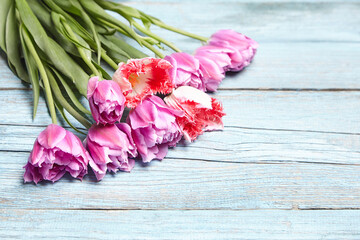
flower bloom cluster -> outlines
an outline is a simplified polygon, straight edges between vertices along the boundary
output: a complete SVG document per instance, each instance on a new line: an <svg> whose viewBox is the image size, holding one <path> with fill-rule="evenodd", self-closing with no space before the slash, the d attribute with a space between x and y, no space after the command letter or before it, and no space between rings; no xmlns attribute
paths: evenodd
<svg viewBox="0 0 360 240"><path fill-rule="evenodd" d="M249 65L257 49L257 43L244 35L230 30L221 30L211 36L208 45L198 48L193 56L186 53L175 53L162 59L152 58L132 59L125 63L120 63L114 75L112 80L101 80L97 77L93 77L89 80L87 95L92 115L95 122L88 131L86 138L83 143L75 135L59 126L50 124L38 137L25 168L24 181L29 182L33 181L36 183L42 180L58 181L67 171L72 177L81 179L87 172L88 164L96 176L97 180L101 180L107 172L125 171L130 172L134 168L136 158L145 163L155 160L161 160L166 156L169 147L174 147L183 137L187 142L192 142L205 131L222 130L223 126L222 118L225 114L221 102L209 96L205 91L215 91L225 76L225 71L239 71ZM125 106L130 111L126 119L123 114ZM155 95L160 93L164 98Z"/></svg>
<svg viewBox="0 0 360 240"><path fill-rule="evenodd" d="M250 64L256 52L258 46L257 42L242 34L231 30L220 30L211 36L207 45L199 47L192 56L186 53L174 53L164 58L170 62L174 67L170 71L175 87L184 86L191 86L203 91L208 91L212 92L216 91L219 85L225 76L225 72L230 71L238 72Z"/></svg>

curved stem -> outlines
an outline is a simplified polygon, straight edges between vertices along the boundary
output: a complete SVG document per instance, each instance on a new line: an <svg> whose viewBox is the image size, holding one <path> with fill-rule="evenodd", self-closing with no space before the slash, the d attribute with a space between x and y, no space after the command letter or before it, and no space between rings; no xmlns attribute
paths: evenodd
<svg viewBox="0 0 360 240"><path fill-rule="evenodd" d="M86 55L82 47L76 46L80 55L83 60L91 70L92 71L94 75L101 77L102 76L101 74L93 64L90 59ZM77 37L68 24L64 23L63 24L63 25L68 33L69 33L70 37L76 40L77 41L79 41Z"/></svg>
<svg viewBox="0 0 360 240"><path fill-rule="evenodd" d="M101 51L101 56L103 60L107 62L114 70L117 70L118 69L118 65L108 56L104 50Z"/></svg>
<svg viewBox="0 0 360 240"><path fill-rule="evenodd" d="M136 41L142 46L142 45L149 49L150 50L154 53L161 58L163 58L166 56L163 54L146 41L141 38L140 39ZM115 25L104 20L99 19L101 22L110 27L115 29L124 35L128 37L131 37L127 32L123 31L124 30Z"/></svg>
<svg viewBox="0 0 360 240"><path fill-rule="evenodd" d="M166 56L158 50L146 41L143 41L143 45L154 53L160 58L164 58Z"/></svg>
<svg viewBox="0 0 360 240"><path fill-rule="evenodd" d="M132 21L133 25L140 31L145 34L163 43L172 49L177 52L181 52L181 50L175 46L175 45L168 41L160 37L143 27L138 23L136 21Z"/></svg>
<svg viewBox="0 0 360 240"><path fill-rule="evenodd" d="M168 30L171 31L178 33L182 35L188 36L188 37L196 39L207 43L208 39L207 37L200 36L183 30L173 27L162 22L157 20L154 20L153 23L160 27Z"/></svg>
<svg viewBox="0 0 360 240"><path fill-rule="evenodd" d="M56 114L55 107L49 82L49 80L43 64L39 56L38 55L27 30L25 27L21 27L22 32L23 34L22 35L29 50L34 59L36 64L38 68L43 81L46 95L47 102L49 109L52 121L53 124L57 124Z"/></svg>

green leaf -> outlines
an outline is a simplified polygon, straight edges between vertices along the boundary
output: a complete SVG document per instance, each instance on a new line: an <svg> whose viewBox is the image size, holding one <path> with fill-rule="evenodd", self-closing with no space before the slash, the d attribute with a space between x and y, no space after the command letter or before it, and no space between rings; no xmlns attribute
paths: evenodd
<svg viewBox="0 0 360 240"><path fill-rule="evenodd" d="M52 91L55 97L59 104L60 105L64 108L76 119L84 126L87 128L89 128L91 127L91 123L73 108L65 98L62 94L62 93L54 77L49 68L46 68L46 71L50 82L52 87Z"/></svg>
<svg viewBox="0 0 360 240"><path fill-rule="evenodd" d="M31 82L33 94L33 119L35 119L36 114L38 105L40 92L39 79L39 74L35 61L31 55L28 48L27 48L24 40L23 37L21 27L20 29L20 38L23 52L28 73L29 73L29 78Z"/></svg>
<svg viewBox="0 0 360 240"><path fill-rule="evenodd" d="M104 35L114 35L116 33L116 29L105 27L107 26L102 26L95 24L95 27L98 33ZM100 37L102 36L100 35L99 35Z"/></svg>
<svg viewBox="0 0 360 240"><path fill-rule="evenodd" d="M70 79L75 85L79 91L82 95L86 96L88 79L89 79L89 75L67 54L63 48L52 39L48 37L45 31L36 17L29 6L26 0L16 0L16 5L19 12L21 18L24 24L34 39L35 42L42 51L49 59L52 65Z"/></svg>
<svg viewBox="0 0 360 240"><path fill-rule="evenodd" d="M121 30L122 30L127 33L130 37L137 41L142 46L142 42L140 38L136 33L135 31L125 24L124 23L108 14L103 8L98 5L95 1L91 0L79 0L81 4L87 12L95 18L101 19L112 24L116 26Z"/></svg>
<svg viewBox="0 0 360 240"><path fill-rule="evenodd" d="M114 43L106 37L104 36L100 36L100 38L102 42L105 47L105 49L109 52L116 52L120 55L121 55L126 58L129 59L132 57L124 50L127 45L123 44L123 42L120 43L124 45L118 45ZM116 41L119 42L121 41ZM113 39L112 37L111 39Z"/></svg>
<svg viewBox="0 0 360 240"><path fill-rule="evenodd" d="M78 36L75 38L73 38L66 28L65 25L69 26L67 22L66 21L65 17L53 11L51 12L52 22L54 23L55 27L61 35L62 34L68 40L77 46L83 48L86 53L87 56L91 58L91 52L92 50L86 42L79 36Z"/></svg>
<svg viewBox="0 0 360 240"><path fill-rule="evenodd" d="M94 60L93 63L102 74L105 80L106 79L112 79L112 77L100 66L102 65L97 64Z"/></svg>
<svg viewBox="0 0 360 240"><path fill-rule="evenodd" d="M136 18L141 19L141 13L137 9L127 6L123 5L119 3L115 3L110 1L99 0L95 0L100 6L108 10L114 11L119 13L121 15L127 15L127 16Z"/></svg>
<svg viewBox="0 0 360 240"><path fill-rule="evenodd" d="M54 28L54 25L52 21L50 11L40 2L42 1L34 0L27 0L28 3L34 13L46 31L48 33L52 35L65 51L75 56L79 56L79 54L76 48L73 43L68 40L68 39L58 32L56 28Z"/></svg>
<svg viewBox="0 0 360 240"><path fill-rule="evenodd" d="M86 133L82 131L77 128L70 122L65 113L64 109L56 99L55 101L55 105L58 110L59 111L61 115L70 127L76 131L77 132L81 134L86 135Z"/></svg>
<svg viewBox="0 0 360 240"><path fill-rule="evenodd" d="M13 4L9 10L7 18L6 27L6 45L8 62L10 67L16 75L24 81L29 82L28 75L25 67L21 61L21 53L20 51L21 47L19 31L19 26L15 13L15 5Z"/></svg>
<svg viewBox="0 0 360 240"><path fill-rule="evenodd" d="M82 112L86 114L91 115L91 112L84 107L80 102L71 88L65 80L61 75L61 74L56 71L56 70L52 68L52 70L55 74L57 78L58 79L59 79L67 94L74 105Z"/></svg>
<svg viewBox="0 0 360 240"><path fill-rule="evenodd" d="M72 0L68 0L65 6L66 8L67 9L71 11L75 14L82 18L82 19L85 23L90 29L93 35L94 40L96 44L97 53L98 59L98 63L100 63L101 55L101 43L99 39L99 37L94 24L92 20L86 13L79 2L77 1ZM54 1L55 2L60 5L67 1L49 0L45 0L45 2L51 6L54 5Z"/></svg>
<svg viewBox="0 0 360 240"><path fill-rule="evenodd" d="M6 54L6 42L5 38L6 26L7 18L9 10L13 2L13 0L2 0L1 4L0 13L0 47Z"/></svg>
<svg viewBox="0 0 360 240"><path fill-rule="evenodd" d="M43 81L45 91L47 103L50 113L52 119L52 123L56 124L57 122L55 109L49 81L48 77L45 70L45 67L38 54L37 53L32 40L28 31L25 26L22 23L20 26L20 30L22 33L23 38L26 46L34 59Z"/></svg>
<svg viewBox="0 0 360 240"><path fill-rule="evenodd" d="M105 39L108 40L108 41L106 41L102 38L103 41L105 45L110 49L107 50L111 51L111 49L116 49L117 52L121 54L124 50L130 57L131 58L141 58L148 57L147 55L135 48L127 43L122 39L118 36L104 36ZM109 41L110 41L110 43L108 42Z"/></svg>

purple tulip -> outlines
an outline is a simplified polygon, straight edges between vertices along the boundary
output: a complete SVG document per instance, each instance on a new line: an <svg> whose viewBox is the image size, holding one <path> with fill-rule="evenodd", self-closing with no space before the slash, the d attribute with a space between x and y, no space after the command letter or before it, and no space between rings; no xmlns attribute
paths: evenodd
<svg viewBox="0 0 360 240"><path fill-rule="evenodd" d="M220 49L226 52L231 59L231 64L225 67L225 71L240 71L245 67L249 65L255 54L258 46L258 43L246 36L240 33L238 33L232 30L220 30L211 36L209 43L209 45Z"/></svg>
<svg viewBox="0 0 360 240"><path fill-rule="evenodd" d="M129 159L129 157L136 157L137 155L136 147L132 138L130 126L125 123L121 123L114 125L98 125L94 124L89 130L85 143L85 144L91 155L90 166L93 170L98 180L101 180L106 174L107 170L117 172L118 170L130 172L135 163L135 159Z"/></svg>
<svg viewBox="0 0 360 240"><path fill-rule="evenodd" d="M183 52L177 52L165 57L164 59L170 62L173 67L170 71L170 75L173 80L175 87L184 86L191 86L200 90L205 91L206 87L202 79L202 75L200 69L200 64L198 59L193 56Z"/></svg>
<svg viewBox="0 0 360 240"><path fill-rule="evenodd" d="M132 129L133 139L142 158L143 162L149 162L154 159L162 160L166 155L168 151L168 147L174 147L178 141L180 141L182 134L179 126L176 121L176 116L182 116L183 112L169 108L165 104L162 99L156 96L150 96L129 113L128 121Z"/></svg>
<svg viewBox="0 0 360 240"><path fill-rule="evenodd" d="M51 123L45 130L41 132L35 142L27 163L24 167L25 168L24 181L26 182L30 182L34 181L37 185L38 181L47 180L54 182L58 180L68 171L72 177L82 179L85 174L87 174L87 166L90 160L89 154L85 149L80 139L70 132L59 126Z"/></svg>
<svg viewBox="0 0 360 240"><path fill-rule="evenodd" d="M88 98L92 115L97 124L113 124L121 119L122 114L124 110L125 98L118 84L112 80L108 80L98 81L100 79L97 77L91 77L88 83L87 98Z"/></svg>

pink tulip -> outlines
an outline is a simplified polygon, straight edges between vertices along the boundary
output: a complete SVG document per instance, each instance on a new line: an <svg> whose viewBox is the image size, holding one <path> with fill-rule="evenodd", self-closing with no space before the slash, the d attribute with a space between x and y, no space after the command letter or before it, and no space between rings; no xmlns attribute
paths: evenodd
<svg viewBox="0 0 360 240"><path fill-rule="evenodd" d="M97 77L91 77L88 83L87 96L92 114L93 117L97 124L113 124L118 121L120 121L124 110L125 99L119 86L115 81L109 80L97 81L100 79Z"/></svg>
<svg viewBox="0 0 360 240"><path fill-rule="evenodd" d="M170 62L174 67L170 70L170 74L175 87L184 86L191 86L200 90L205 91L206 87L202 79L202 74L200 70L200 61L193 56L183 52L180 53L178 52L165 57L164 59Z"/></svg>
<svg viewBox="0 0 360 240"><path fill-rule="evenodd" d="M217 62L217 59L213 56L212 55L208 56L200 52L196 56L195 54L195 58L199 60L200 66L201 75L202 80L204 83L207 91L211 91L212 92L216 91L220 83L221 83L225 76L224 68L220 66Z"/></svg>
<svg viewBox="0 0 360 240"><path fill-rule="evenodd" d="M82 179L85 174L87 174L87 166L90 160L90 157L88 153L84 148L82 143L79 138L72 133L59 126L51 123L45 130L41 132L35 142L27 164L23 167L25 168L24 181L29 182L34 181L37 185L38 181L47 180L54 182L58 180L68 171L72 177Z"/></svg>
<svg viewBox="0 0 360 240"><path fill-rule="evenodd" d="M91 155L90 166L93 170L98 180L101 180L105 175L107 171L117 172L118 170L130 172L135 163L135 159L129 159L129 157L136 157L137 154L135 145L131 135L131 130L128 124L124 123L120 123L115 125L97 125L95 124L90 128L86 139L85 144Z"/></svg>
<svg viewBox="0 0 360 240"><path fill-rule="evenodd" d="M184 138L189 141L196 140L197 136L203 133L203 131L210 131L223 129L223 125L222 118L225 115L221 102L211 97L207 94L199 90L192 87L186 86L182 86L173 91L173 93L164 99L168 106L172 107L174 109L180 110L184 112L184 116L178 116L177 121L184 134Z"/></svg>
<svg viewBox="0 0 360 240"><path fill-rule="evenodd" d="M171 92L174 86L170 78L169 71L173 66L167 61L163 59L151 58L144 58L142 59L131 59L126 63L120 63L118 68L114 74L113 79L115 81L119 84L122 91L126 99L126 106L130 108L136 107L142 100L148 96L153 94L158 93L166 94Z"/></svg>
<svg viewBox="0 0 360 240"><path fill-rule="evenodd" d="M178 141L180 141L182 134L179 126L176 121L176 117L182 116L183 112L169 108L165 104L162 99L156 96L150 96L129 113L128 121L132 129L133 139L142 158L143 162L149 162L154 159L162 160L166 155L168 151L168 147L174 147Z"/></svg>
<svg viewBox="0 0 360 240"><path fill-rule="evenodd" d="M232 30L220 30L211 36L209 43L210 46L213 46L227 52L229 57L231 58L231 64L225 67L225 71L239 71L250 64L256 52L257 46L258 48L258 43L246 36L240 33L238 33Z"/></svg>

